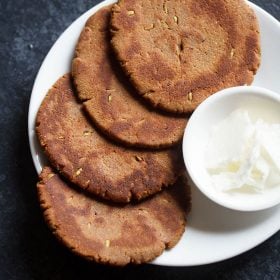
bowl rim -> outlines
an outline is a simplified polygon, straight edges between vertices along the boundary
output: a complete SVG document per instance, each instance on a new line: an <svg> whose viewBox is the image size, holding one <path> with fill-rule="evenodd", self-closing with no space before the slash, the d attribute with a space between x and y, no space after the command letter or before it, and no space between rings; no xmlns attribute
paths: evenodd
<svg viewBox="0 0 280 280"><path fill-rule="evenodd" d="M184 163L188 173L195 186L207 197L214 202L222 206L232 210L247 212L259 211L274 207L280 203L280 199L275 201L266 201L259 205L254 206L242 205L238 205L229 199L230 200L225 200L219 196L215 196L215 192L208 188L202 186L198 177L192 166L191 162L191 158L188 152L189 146L188 135L192 130L199 115L203 113L205 109L222 99L227 98L240 93L255 97L256 96L268 99L269 100L280 103L280 94L268 89L262 87L254 86L238 86L224 89L215 93L206 99L198 106L189 119L183 135L182 147Z"/></svg>

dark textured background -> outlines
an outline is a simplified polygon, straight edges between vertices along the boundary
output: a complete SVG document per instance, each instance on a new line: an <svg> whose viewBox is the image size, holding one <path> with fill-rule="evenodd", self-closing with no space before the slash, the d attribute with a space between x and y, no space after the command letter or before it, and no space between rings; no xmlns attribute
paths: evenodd
<svg viewBox="0 0 280 280"><path fill-rule="evenodd" d="M37 200L35 187L37 176L30 156L27 133L27 119L29 100L34 79L42 61L51 46L66 27L76 18L99 1L75 0L0 0L0 149L0 280L24 279L90 279L108 278L113 279L146 279L150 278L167 279L233 279L240 280L245 279L280 280L280 232L258 247L236 258L212 265L190 268L176 268L160 267L149 265L119 269L104 267L88 263L74 256L56 242L43 222ZM280 0L253 0L259 5L280 20Z"/></svg>

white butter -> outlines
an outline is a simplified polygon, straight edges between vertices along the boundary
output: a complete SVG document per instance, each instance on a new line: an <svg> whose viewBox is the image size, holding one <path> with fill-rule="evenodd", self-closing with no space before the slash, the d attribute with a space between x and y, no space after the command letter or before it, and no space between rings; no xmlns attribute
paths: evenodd
<svg viewBox="0 0 280 280"><path fill-rule="evenodd" d="M233 112L225 119L211 129L209 141L206 148L205 155L205 162L206 168L211 177L214 186L221 191L225 191L236 190L250 192L254 191L259 192L271 187L280 186L280 124L275 124L265 123L261 118L254 122L250 118L248 111L239 109Z"/></svg>

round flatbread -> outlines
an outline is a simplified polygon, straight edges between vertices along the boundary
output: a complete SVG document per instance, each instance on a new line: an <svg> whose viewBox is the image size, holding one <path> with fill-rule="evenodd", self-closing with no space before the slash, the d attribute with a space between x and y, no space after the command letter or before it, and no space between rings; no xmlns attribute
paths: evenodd
<svg viewBox="0 0 280 280"><path fill-rule="evenodd" d="M144 105L142 100L139 100L139 95L135 94L135 90L129 84L118 65L115 62L110 50L109 25L111 6L100 10L88 20L84 29L81 34L76 48L75 57L72 64L72 73L78 96L80 100L84 102L84 106L88 114L99 129L109 137L124 144L129 146L158 148L167 147L178 143L182 138L187 121L186 117L178 117L162 114Z"/></svg>
<svg viewBox="0 0 280 280"><path fill-rule="evenodd" d="M120 0L113 8L111 24L112 32L112 45L123 68L140 94L154 106L170 112L179 113L191 112L204 100L212 94L224 88L251 83L260 63L260 40L258 23L253 11L243 0L175 0L171 1L163 0Z"/></svg>
<svg viewBox="0 0 280 280"><path fill-rule="evenodd" d="M99 263L115 265L125 265L129 263L142 263L151 261L162 253L166 248L170 248L176 245L185 230L185 225L186 215L190 209L190 191L185 178L180 178L174 186L141 203L122 206L114 204L107 204L79 191L64 181L56 174L50 168L46 167L40 175L40 180L37 186L41 207L42 207L45 219L55 235L72 251L81 256Z"/></svg>
<svg viewBox="0 0 280 280"><path fill-rule="evenodd" d="M182 154L180 146L172 149L160 151L149 151L129 149L116 145L100 135L84 115L81 108L81 104L77 103L72 87L70 75L66 75L59 79L45 98L39 110L36 121L36 131L40 142L53 166L57 168L68 180L93 193L104 198L114 201L123 202L128 202L132 199L138 200L160 191L163 187L174 183L177 177L181 172L183 168Z"/></svg>

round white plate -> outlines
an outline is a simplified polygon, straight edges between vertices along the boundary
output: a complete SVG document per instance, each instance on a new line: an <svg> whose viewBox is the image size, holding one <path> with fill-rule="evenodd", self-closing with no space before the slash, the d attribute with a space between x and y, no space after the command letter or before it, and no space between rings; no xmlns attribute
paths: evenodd
<svg viewBox="0 0 280 280"><path fill-rule="evenodd" d="M264 241L275 233L280 229L280 205L268 210L252 213L243 213L226 209L213 203L199 192L196 187L192 186L193 192L193 208L188 221L187 229L181 240L177 246L171 250L167 251L155 260L152 264L172 266L189 266L207 264L223 260L235 256L252 248ZM70 26L60 37L50 50L44 61L36 78L32 93L29 110L29 134L30 146L34 163L38 174L46 162L41 149L37 142L34 130L35 119L37 111L42 101L48 90L59 77L70 71L71 62L76 42L83 27L88 17L104 6L114 2L111 0L107 0L94 7L84 14L74 22ZM261 33L262 55L262 61L261 66L255 78L254 85L265 87L272 90L280 93L280 40L275 39L280 37L280 23L266 12L257 6L250 3L256 13L260 23Z"/></svg>

